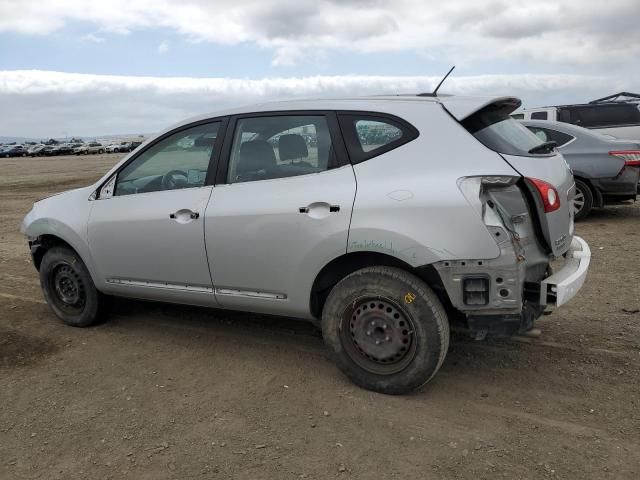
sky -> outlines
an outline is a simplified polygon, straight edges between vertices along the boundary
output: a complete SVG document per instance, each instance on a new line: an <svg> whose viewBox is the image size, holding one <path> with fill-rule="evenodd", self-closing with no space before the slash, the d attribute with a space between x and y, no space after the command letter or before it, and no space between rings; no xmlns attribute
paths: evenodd
<svg viewBox="0 0 640 480"><path fill-rule="evenodd" d="M521 98L525 107L584 102L621 91L640 91L640 0L449 0L443 1L421 0L223 0L0 0L0 136L49 137L152 133L194 115L247 104L298 97L333 97L430 91L452 65L457 67L440 92L463 95L515 95Z"/></svg>

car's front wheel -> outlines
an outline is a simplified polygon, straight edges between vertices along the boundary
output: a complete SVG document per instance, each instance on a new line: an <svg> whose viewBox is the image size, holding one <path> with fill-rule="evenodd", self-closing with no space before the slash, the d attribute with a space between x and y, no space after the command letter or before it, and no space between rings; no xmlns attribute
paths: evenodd
<svg viewBox="0 0 640 480"><path fill-rule="evenodd" d="M44 254L40 267L40 280L45 299L55 314L68 325L79 327L86 327L98 323L101 319L106 307L106 297L96 289L86 265L74 251L66 247L52 247Z"/></svg>
<svg viewBox="0 0 640 480"><path fill-rule="evenodd" d="M331 291L323 308L322 321L323 337L337 366L356 384L366 389L389 394L403 394L413 391L428 382L440 368L447 353L449 342L449 325L446 313L437 297L425 282L409 272L397 268L380 266L361 269L342 279Z"/></svg>

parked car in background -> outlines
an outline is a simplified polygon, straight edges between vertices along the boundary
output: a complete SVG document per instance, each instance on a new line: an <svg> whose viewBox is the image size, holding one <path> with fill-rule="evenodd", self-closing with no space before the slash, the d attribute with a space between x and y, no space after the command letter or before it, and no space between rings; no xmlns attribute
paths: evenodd
<svg viewBox="0 0 640 480"><path fill-rule="evenodd" d="M69 155L73 153L73 149L76 148L71 144L64 143L66 144L61 144L53 146L53 148L50 152L50 155Z"/></svg>
<svg viewBox="0 0 640 480"><path fill-rule="evenodd" d="M40 156L50 156L55 154L53 153L57 146L58 145L45 145L41 151L40 152Z"/></svg>
<svg viewBox="0 0 640 480"><path fill-rule="evenodd" d="M117 151L122 152L129 152L133 150L132 144L133 143L124 141L122 142L121 142L118 148L119 150Z"/></svg>
<svg viewBox="0 0 640 480"><path fill-rule="evenodd" d="M636 199L640 170L640 143L615 139L578 126L564 123L540 120L523 120L523 124L545 142L554 142L573 171L576 185L576 194L574 199L576 220L584 218L588 215L593 207L602 207L610 203Z"/></svg>
<svg viewBox="0 0 640 480"><path fill-rule="evenodd" d="M97 323L104 312L108 294L296 317L319 323L328 349L339 368L358 385L376 391L395 394L409 392L428 382L441 366L448 351L450 323L479 339L529 331L548 306L561 306L571 299L583 285L591 258L588 244L574 234L573 212L574 178L558 152L508 115L521 104L513 97L439 97L429 96L384 97L278 102L197 117L167 130L117 164L96 183L36 202L22 223L46 300L54 313L69 325L83 327ZM551 273L550 262L562 261ZM306 141L303 134L314 135L315 141Z"/></svg>
<svg viewBox="0 0 640 480"><path fill-rule="evenodd" d="M105 147L105 152L108 153L118 153L120 150L120 144L118 143L113 143Z"/></svg>
<svg viewBox="0 0 640 480"><path fill-rule="evenodd" d="M28 149L21 145L9 145L4 149L0 155L6 158L13 157L26 157L28 154Z"/></svg>
<svg viewBox="0 0 640 480"><path fill-rule="evenodd" d="M549 120L572 124L593 130L601 133L608 134L620 139L627 139L640 141L640 104L632 102L607 102L603 103L596 103L556 106L537 108L528 108L512 115L515 119L524 120Z"/></svg>
<svg viewBox="0 0 640 480"><path fill-rule="evenodd" d="M101 154L105 152L105 147L101 143L95 142L89 142L91 143L86 143L81 146L74 149L74 153L77 155L90 154Z"/></svg>
<svg viewBox="0 0 640 480"><path fill-rule="evenodd" d="M87 152L90 154L101 154L105 152L105 148L101 143L97 142L91 142L86 146L87 148Z"/></svg>
<svg viewBox="0 0 640 480"><path fill-rule="evenodd" d="M72 153L76 155L85 155L88 153L88 149L86 144L84 144L79 146L73 147Z"/></svg>
<svg viewBox="0 0 640 480"><path fill-rule="evenodd" d="M40 156L45 146L46 145L38 144L32 146L28 148L28 155L32 157Z"/></svg>

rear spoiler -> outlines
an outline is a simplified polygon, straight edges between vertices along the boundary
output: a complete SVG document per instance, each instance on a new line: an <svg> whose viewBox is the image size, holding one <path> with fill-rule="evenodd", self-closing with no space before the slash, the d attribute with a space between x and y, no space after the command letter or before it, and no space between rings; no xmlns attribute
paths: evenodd
<svg viewBox="0 0 640 480"><path fill-rule="evenodd" d="M514 111L521 106L521 100L515 97L504 96L502 97L475 97L454 96L450 97L439 97L438 100L449 113L455 118L460 121L487 107L503 110L507 115Z"/></svg>

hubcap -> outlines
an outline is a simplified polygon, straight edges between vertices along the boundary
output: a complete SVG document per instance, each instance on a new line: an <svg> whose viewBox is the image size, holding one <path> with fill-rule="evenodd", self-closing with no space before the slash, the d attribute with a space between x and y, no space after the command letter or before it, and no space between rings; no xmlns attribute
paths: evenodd
<svg viewBox="0 0 640 480"><path fill-rule="evenodd" d="M574 199L574 213L576 214L580 212L583 208L585 203L584 193L581 190L577 189L576 192Z"/></svg>
<svg viewBox="0 0 640 480"><path fill-rule="evenodd" d="M52 277L55 294L62 307L74 309L82 309L85 302L85 291L84 286L80 277L70 265L63 264L54 269Z"/></svg>
<svg viewBox="0 0 640 480"><path fill-rule="evenodd" d="M409 364L415 355L414 327L410 317L392 301L379 298L367 298L355 302L344 312L341 333L343 345L353 361L366 370L378 374L391 374L399 372Z"/></svg>

